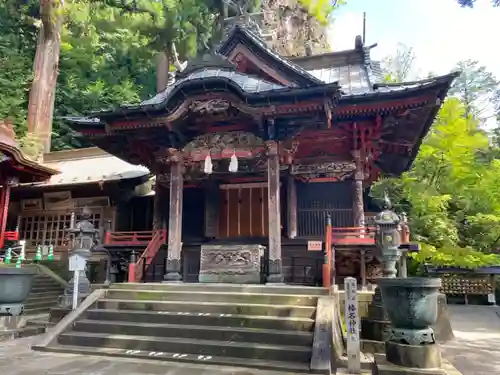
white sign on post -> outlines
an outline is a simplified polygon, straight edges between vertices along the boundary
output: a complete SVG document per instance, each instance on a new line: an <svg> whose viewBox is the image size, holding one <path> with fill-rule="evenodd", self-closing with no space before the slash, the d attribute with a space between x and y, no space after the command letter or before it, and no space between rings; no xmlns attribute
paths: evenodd
<svg viewBox="0 0 500 375"><path fill-rule="evenodd" d="M85 258L78 254L74 254L69 257L69 270L74 272L73 282L73 294L72 309L75 310L78 304L78 288L80 271L84 271L86 263Z"/></svg>
<svg viewBox="0 0 500 375"><path fill-rule="evenodd" d="M360 341L359 336L360 321L358 311L357 288L357 283L356 278L348 277L344 279L345 291L345 319L347 331L347 347L348 369L349 373L357 374L361 373L360 352Z"/></svg>
<svg viewBox="0 0 500 375"><path fill-rule="evenodd" d="M322 249L322 241L308 241L308 246L307 250L310 251L321 251Z"/></svg>
<svg viewBox="0 0 500 375"><path fill-rule="evenodd" d="M74 254L69 257L69 270L72 271L84 271L85 269L85 258L80 255L76 254Z"/></svg>

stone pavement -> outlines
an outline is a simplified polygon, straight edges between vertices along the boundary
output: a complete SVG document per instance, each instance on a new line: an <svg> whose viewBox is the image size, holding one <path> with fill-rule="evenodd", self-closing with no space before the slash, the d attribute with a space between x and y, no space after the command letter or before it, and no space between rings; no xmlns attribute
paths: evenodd
<svg viewBox="0 0 500 375"><path fill-rule="evenodd" d="M500 307L478 306L450 305L449 308L451 323L456 339L443 345L443 355L464 375L500 375Z"/></svg>
<svg viewBox="0 0 500 375"><path fill-rule="evenodd" d="M44 353L36 351L31 351L30 347L37 337L29 337L5 342L0 344L0 374L5 375L278 375L275 371L253 370L212 366L208 367L164 362L131 360L125 359L114 359L103 357L76 356L67 354L51 353Z"/></svg>

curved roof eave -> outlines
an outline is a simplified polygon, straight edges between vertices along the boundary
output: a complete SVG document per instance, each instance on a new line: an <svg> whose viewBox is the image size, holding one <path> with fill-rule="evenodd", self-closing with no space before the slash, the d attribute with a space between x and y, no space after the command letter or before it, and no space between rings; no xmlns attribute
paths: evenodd
<svg viewBox="0 0 500 375"><path fill-rule="evenodd" d="M210 77L208 78L199 78L186 81L177 86L166 94L160 97L158 101L146 101L137 105L129 106L122 106L115 110L105 111L92 113L88 118L76 118L74 119L66 118L67 121L84 125L97 125L106 117L122 116L141 113L145 113L150 110L155 111L164 109L169 104L167 103L179 93L187 97L182 91L190 86L206 90L206 85L215 82L226 84L228 91L234 91L244 102L261 97L267 97L272 99L289 95L297 95L327 93L339 91L339 86L337 82L326 84L320 86L303 88L299 87L289 87L285 86L265 91L253 92L248 92L244 90L237 84L225 77Z"/></svg>
<svg viewBox="0 0 500 375"><path fill-rule="evenodd" d="M61 173L57 170L43 165L31 160L26 157L18 147L0 141L0 151L7 153L12 156L13 160L22 166L29 169L27 172L36 174L41 175L48 178L53 175Z"/></svg>
<svg viewBox="0 0 500 375"><path fill-rule="evenodd" d="M382 97L386 98L394 96L399 96L402 94L408 94L434 87L444 86L447 92L454 79L458 77L462 72L453 72L448 74L436 77L418 81L399 83L377 83L373 85L373 91L360 93L354 93L340 96L340 101L367 99L379 98Z"/></svg>

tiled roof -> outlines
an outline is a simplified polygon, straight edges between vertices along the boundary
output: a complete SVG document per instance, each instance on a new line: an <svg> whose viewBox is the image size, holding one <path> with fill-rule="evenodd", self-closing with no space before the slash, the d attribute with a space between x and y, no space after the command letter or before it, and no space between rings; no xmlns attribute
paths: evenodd
<svg viewBox="0 0 500 375"><path fill-rule="evenodd" d="M373 91L372 86L369 81L367 71L365 67L361 65L349 65L347 66L315 69L308 71L313 75L325 83L338 82L341 90L345 95L349 95L369 92Z"/></svg>
<svg viewBox="0 0 500 375"><path fill-rule="evenodd" d="M285 86L278 84L269 82L265 80L227 69L217 68L203 68L205 69L195 71L189 74L185 77L178 80L161 93L150 99L142 102L140 106L158 104L164 102L169 95L178 87L190 81L201 80L208 78L224 78L234 83L242 90L248 93L253 93L253 94L278 90L286 88Z"/></svg>
<svg viewBox="0 0 500 375"><path fill-rule="evenodd" d="M45 165L60 171L60 174L54 175L48 180L42 183L20 184L22 186L42 186L46 187L50 186L79 184L112 181L135 178L149 175L149 171L147 167L133 165L124 161L101 150L96 148L85 149L72 151L65 151L61 152L71 157L52 160L48 160ZM87 151L87 156L81 156Z"/></svg>

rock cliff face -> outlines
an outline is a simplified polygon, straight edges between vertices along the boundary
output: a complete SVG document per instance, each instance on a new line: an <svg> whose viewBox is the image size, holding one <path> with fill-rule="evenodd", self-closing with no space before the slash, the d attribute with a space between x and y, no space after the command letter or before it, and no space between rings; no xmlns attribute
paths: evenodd
<svg viewBox="0 0 500 375"><path fill-rule="evenodd" d="M260 6L256 7L253 0L227 0L228 12L224 22L226 34L234 24L239 24L252 31L266 41L269 47L282 56L288 57L303 56L308 56L321 53L330 52L326 37L326 28L302 6L298 0L261 0Z"/></svg>
<svg viewBox="0 0 500 375"><path fill-rule="evenodd" d="M263 33L267 38L269 46L283 56L308 56L326 52L330 52L326 37L326 28L322 25L312 16L307 11L297 0L262 0L263 22Z"/></svg>

